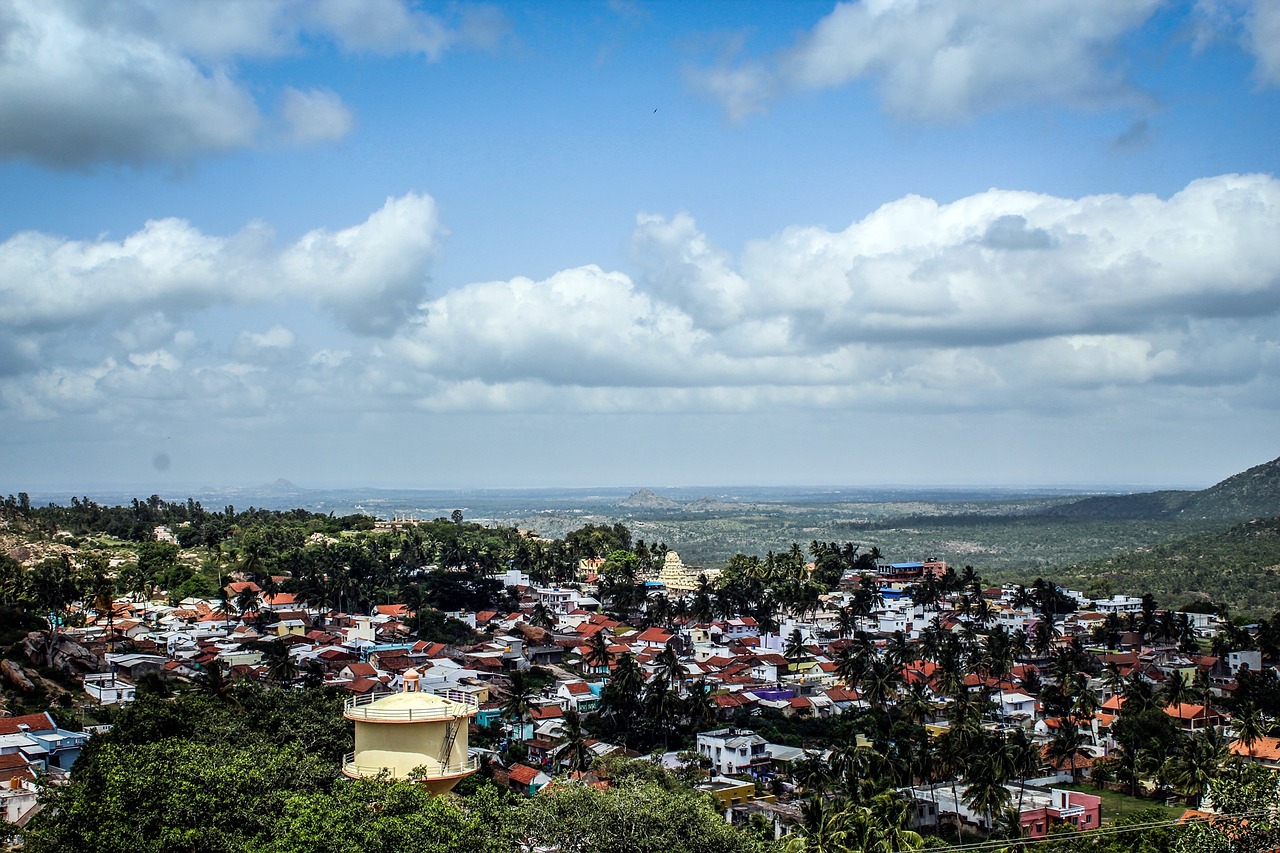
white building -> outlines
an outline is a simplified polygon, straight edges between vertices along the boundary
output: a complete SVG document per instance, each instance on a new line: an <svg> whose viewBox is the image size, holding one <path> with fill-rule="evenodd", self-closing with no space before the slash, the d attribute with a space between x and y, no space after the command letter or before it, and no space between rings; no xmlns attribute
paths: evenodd
<svg viewBox="0 0 1280 853"><path fill-rule="evenodd" d="M136 687L113 673L92 673L84 675L84 691L97 702L104 705L125 704L135 700Z"/></svg>
<svg viewBox="0 0 1280 853"><path fill-rule="evenodd" d="M1093 609L1101 613L1114 613L1118 614L1137 613L1141 612L1142 606L1142 598L1118 594L1109 599L1096 600L1093 605Z"/></svg>
<svg viewBox="0 0 1280 853"><path fill-rule="evenodd" d="M771 761L766 740L752 731L743 729L728 728L697 734L697 753L711 761L715 772L724 775L750 774L753 768L767 767Z"/></svg>

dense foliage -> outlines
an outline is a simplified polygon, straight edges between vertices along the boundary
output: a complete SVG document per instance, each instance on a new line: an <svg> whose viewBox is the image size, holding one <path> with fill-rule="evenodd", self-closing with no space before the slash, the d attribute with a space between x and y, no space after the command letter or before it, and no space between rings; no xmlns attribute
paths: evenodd
<svg viewBox="0 0 1280 853"><path fill-rule="evenodd" d="M1175 606L1186 602L1211 600L1229 604L1237 611L1270 612L1280 596L1280 516L1246 522L1222 531L1205 532L1106 559L1078 565L1063 570L1058 574L1064 584L1076 579L1083 584L1103 578L1116 590L1144 590Z"/></svg>
<svg viewBox="0 0 1280 853"><path fill-rule="evenodd" d="M529 802L485 782L469 785L463 796L433 797L416 784L383 780L344 780L338 773L338 758L349 748L350 726L339 716L336 698L318 690L284 691L239 684L224 691L189 693L168 701L146 693L122 712L112 733L94 738L74 768L69 785L46 789L43 808L26 831L26 849L38 853L84 850L99 853L379 853L514 853L535 843L565 850L664 851L671 853L726 853L764 849L758 838L726 825L710 800L659 767L641 761L638 773L614 763L615 786L607 792L585 787L564 788Z"/></svg>

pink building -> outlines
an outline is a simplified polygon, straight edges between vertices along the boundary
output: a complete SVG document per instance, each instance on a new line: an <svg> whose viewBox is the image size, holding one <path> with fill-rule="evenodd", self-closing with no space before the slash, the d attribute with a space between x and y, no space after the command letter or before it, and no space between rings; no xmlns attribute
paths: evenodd
<svg viewBox="0 0 1280 853"><path fill-rule="evenodd" d="M1064 823L1070 823L1080 830L1097 829L1101 824L1101 797L1074 791L1053 788L1046 792L1029 792L1024 796L1020 819L1025 836L1034 839L1045 837L1053 825Z"/></svg>

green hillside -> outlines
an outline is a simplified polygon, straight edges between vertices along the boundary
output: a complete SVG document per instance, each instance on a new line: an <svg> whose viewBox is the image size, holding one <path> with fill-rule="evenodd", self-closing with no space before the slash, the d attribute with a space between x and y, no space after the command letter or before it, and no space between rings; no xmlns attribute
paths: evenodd
<svg viewBox="0 0 1280 853"><path fill-rule="evenodd" d="M1223 519L1240 519L1268 517L1280 514L1280 457L1235 475L1203 491L1191 493L1194 497L1176 510L1177 516L1186 518Z"/></svg>
<svg viewBox="0 0 1280 853"><path fill-rule="evenodd" d="M1225 530L1200 533L1168 543L1140 549L1111 558L1073 565L1056 573L1059 582L1072 586L1085 586L1098 579L1106 579L1115 592L1138 595L1150 591L1163 604L1176 606L1195 600L1211 600L1228 604L1234 612L1246 612L1267 616L1280 609L1280 516L1241 523Z"/></svg>
<svg viewBox="0 0 1280 853"><path fill-rule="evenodd" d="M1170 491L1090 497L1047 509L1043 514L1052 517L1111 519L1184 519L1238 521L1280 515L1280 458L1246 470L1204 490L1196 491Z"/></svg>

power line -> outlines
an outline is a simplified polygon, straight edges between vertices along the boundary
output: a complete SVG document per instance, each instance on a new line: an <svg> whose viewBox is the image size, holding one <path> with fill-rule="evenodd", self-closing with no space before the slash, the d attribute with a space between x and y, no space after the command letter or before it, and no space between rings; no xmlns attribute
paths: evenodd
<svg viewBox="0 0 1280 853"><path fill-rule="evenodd" d="M1194 821L1183 822L1180 818L1165 821L1119 826L1111 826L1060 835L1047 835L1043 838L1031 839L1008 839L990 840L940 848L947 853L954 851L979 851L998 850L1015 845L1028 846L1063 841L1086 841L1149 830L1193 825ZM1222 819L1245 819L1261 816L1270 816L1274 813L1268 809L1239 813L1215 814L1211 818ZM893 853L911 853L903 849Z"/></svg>

